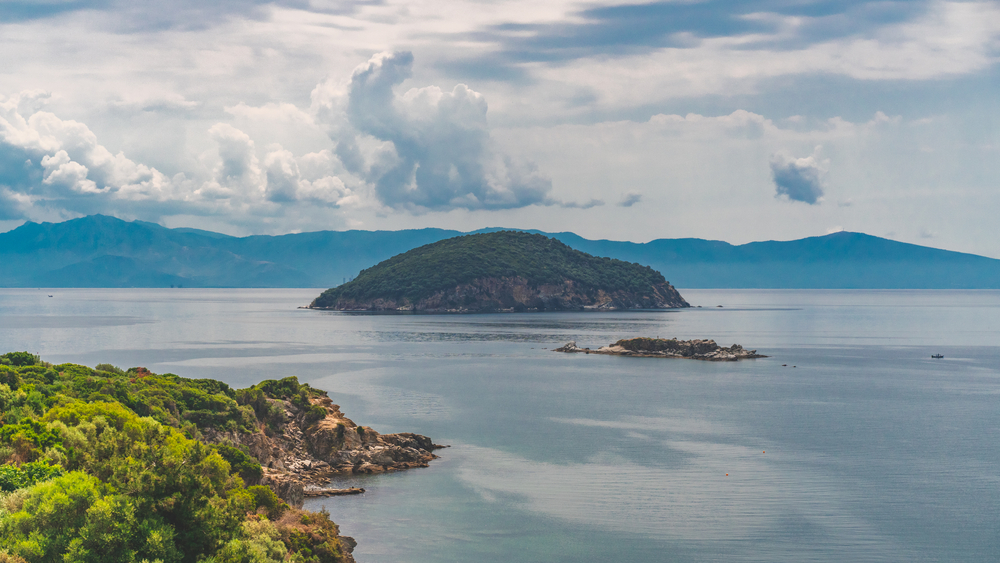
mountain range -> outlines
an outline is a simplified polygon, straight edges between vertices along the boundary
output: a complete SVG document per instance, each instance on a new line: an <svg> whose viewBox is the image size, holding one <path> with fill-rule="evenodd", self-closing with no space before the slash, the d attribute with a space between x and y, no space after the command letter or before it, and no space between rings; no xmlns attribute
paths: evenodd
<svg viewBox="0 0 1000 563"><path fill-rule="evenodd" d="M272 236L262 235L239 237L188 228L171 229L152 223L95 215L57 223L27 223L0 235L0 287L333 287L355 277L361 270L416 247L467 233L433 228L395 231L323 231ZM700 239L659 239L644 243L586 239L570 232L552 233L530 230L556 239L573 248L596 256L609 257L649 266L663 273L673 286L681 288L727 288L1000 289L1000 260L899 242L860 233L842 232L790 241L766 241L739 245ZM492 228L473 232L494 232L504 229Z"/></svg>

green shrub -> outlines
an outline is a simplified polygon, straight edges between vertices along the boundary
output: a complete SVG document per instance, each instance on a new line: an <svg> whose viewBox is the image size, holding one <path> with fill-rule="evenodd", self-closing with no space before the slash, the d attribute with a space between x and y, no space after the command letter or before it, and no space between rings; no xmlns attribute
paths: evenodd
<svg viewBox="0 0 1000 563"><path fill-rule="evenodd" d="M10 352L2 355L0 358L6 360L4 364L17 367L22 366L32 366L40 363L40 359L38 355L35 355L25 351L23 352Z"/></svg>
<svg viewBox="0 0 1000 563"><path fill-rule="evenodd" d="M310 405L304 416L304 422L306 427L310 426L315 423L325 418L328 414L326 408L320 405Z"/></svg>
<svg viewBox="0 0 1000 563"><path fill-rule="evenodd" d="M259 482L263 475L263 471L259 462L254 458L242 450L232 446L224 444L218 444L213 446L220 456L230 464L231 470L239 475L247 485L253 485Z"/></svg>
<svg viewBox="0 0 1000 563"><path fill-rule="evenodd" d="M52 466L44 462L28 462L19 466L12 464L0 465L0 491L9 492L57 477L63 474L62 468L58 466Z"/></svg>
<svg viewBox="0 0 1000 563"><path fill-rule="evenodd" d="M265 519L249 519L243 523L241 537L229 541L214 557L209 560L213 563L280 563L286 560L287 548L281 540L281 534L273 523Z"/></svg>
<svg viewBox="0 0 1000 563"><path fill-rule="evenodd" d="M344 550L339 538L339 529L336 524L329 519L329 514L324 507L320 512L290 511L278 524L278 528L285 543L298 561L305 563L339 563L344 556Z"/></svg>
<svg viewBox="0 0 1000 563"><path fill-rule="evenodd" d="M270 487L259 485L251 486L246 489L253 497L257 509L263 509L270 520L278 520L290 507L278 497Z"/></svg>

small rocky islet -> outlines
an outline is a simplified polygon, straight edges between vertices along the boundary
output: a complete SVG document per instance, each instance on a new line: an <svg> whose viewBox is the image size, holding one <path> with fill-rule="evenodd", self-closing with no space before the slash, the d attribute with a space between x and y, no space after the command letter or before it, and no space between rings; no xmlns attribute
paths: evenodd
<svg viewBox="0 0 1000 563"><path fill-rule="evenodd" d="M768 357L753 350L748 350L738 344L727 347L720 346L713 340L696 339L692 340L665 339L641 337L621 340L614 343L595 349L578 347L575 340L553 350L559 352L644 357L681 358L708 361L734 361Z"/></svg>

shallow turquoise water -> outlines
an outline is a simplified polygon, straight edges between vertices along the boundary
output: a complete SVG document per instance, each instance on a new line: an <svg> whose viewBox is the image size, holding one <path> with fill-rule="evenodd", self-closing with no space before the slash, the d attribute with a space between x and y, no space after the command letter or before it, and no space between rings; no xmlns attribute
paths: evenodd
<svg viewBox="0 0 1000 563"><path fill-rule="evenodd" d="M108 362L195 377L213 377L241 387L263 379L293 375L327 390L351 418L383 432L416 431L450 446L430 468L389 475L343 480L367 488L366 495L310 501L310 507L326 506L345 533L357 537L359 562L528 561L979 561L1000 559L998 438L1000 422L1000 291L682 291L688 300L705 308L673 312L427 316L352 315L295 309L319 293L315 290L173 290L0 290L0 349L39 351L48 361ZM558 354L549 350L570 340L592 347L634 335L714 338L722 344L740 343L772 357L738 364Z"/></svg>

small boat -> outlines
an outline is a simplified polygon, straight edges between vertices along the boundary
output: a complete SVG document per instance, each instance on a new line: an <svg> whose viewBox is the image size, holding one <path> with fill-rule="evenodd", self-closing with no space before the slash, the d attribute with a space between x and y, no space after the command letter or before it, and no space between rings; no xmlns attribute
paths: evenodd
<svg viewBox="0 0 1000 563"><path fill-rule="evenodd" d="M936 359L940 359L944 358L944 356L940 354L935 354L931 355L931 358Z"/></svg>
<svg viewBox="0 0 1000 563"><path fill-rule="evenodd" d="M48 294L48 297L52 297L54 296L50 294L49 296Z"/></svg>

